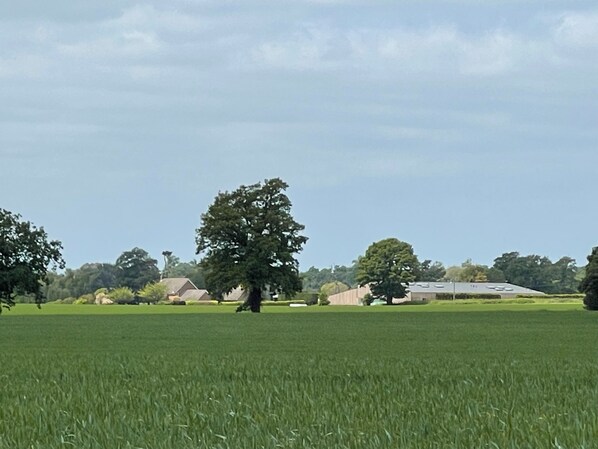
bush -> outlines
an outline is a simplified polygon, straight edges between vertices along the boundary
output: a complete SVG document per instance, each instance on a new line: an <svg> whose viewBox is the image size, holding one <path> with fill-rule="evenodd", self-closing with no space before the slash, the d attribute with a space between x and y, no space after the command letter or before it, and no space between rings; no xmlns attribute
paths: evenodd
<svg viewBox="0 0 598 449"><path fill-rule="evenodd" d="M322 291L318 296L318 304L321 306L326 306L330 304L330 302L328 298L328 294L324 291Z"/></svg>
<svg viewBox="0 0 598 449"><path fill-rule="evenodd" d="M318 294L311 292L298 292L291 298L287 298L281 294L281 300L271 302L285 302L287 303L291 301L293 302L304 303L308 305L314 305L318 303ZM269 301L264 301L263 304L267 302L269 303Z"/></svg>
<svg viewBox="0 0 598 449"><path fill-rule="evenodd" d="M107 296L117 304L128 304L137 302L139 301L135 301L135 296L133 292L130 288L126 287L121 287L111 291Z"/></svg>
<svg viewBox="0 0 598 449"><path fill-rule="evenodd" d="M362 300L362 304L366 306L370 306L374 300L375 299L371 293L367 293L363 298Z"/></svg>
<svg viewBox="0 0 598 449"><path fill-rule="evenodd" d="M549 294L545 296L541 296L541 298L563 299L583 299L584 295L581 293L577 293L575 294ZM535 295L518 295L515 297L520 298L539 298L539 296Z"/></svg>

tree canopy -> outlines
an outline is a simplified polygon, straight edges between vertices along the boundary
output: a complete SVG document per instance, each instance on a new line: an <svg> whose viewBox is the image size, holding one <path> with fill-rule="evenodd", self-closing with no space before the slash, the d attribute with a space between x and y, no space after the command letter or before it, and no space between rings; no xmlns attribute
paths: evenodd
<svg viewBox="0 0 598 449"><path fill-rule="evenodd" d="M578 270L575 260L569 257L563 257L554 263L547 257L531 254L533 255L522 256L517 252L504 253L499 257L495 259L493 267L503 273L505 279L509 282L518 285L547 293L573 293L577 291L578 283L576 276Z"/></svg>
<svg viewBox="0 0 598 449"><path fill-rule="evenodd" d="M392 305L392 299L406 296L408 289L408 283L416 280L416 272L419 266L418 260L414 253L411 245L394 238L389 238L374 243L368 247L364 256L358 259L356 278L360 286L369 285L374 298L384 299L388 305Z"/></svg>
<svg viewBox="0 0 598 449"><path fill-rule="evenodd" d="M43 284L46 280L48 268L52 265L63 269L65 264L61 254L62 246L58 240L48 240L48 236L43 227L38 228L29 222L21 220L21 216L0 208L0 314L3 308L10 308L14 303L14 294L30 294L34 295L36 303L41 304L43 297Z"/></svg>
<svg viewBox="0 0 598 449"><path fill-rule="evenodd" d="M585 270L585 276L582 281L580 286L580 290L585 293L584 302L585 307L589 310L598 310L598 247L594 247L591 254L587 257L588 263Z"/></svg>
<svg viewBox="0 0 598 449"><path fill-rule="evenodd" d="M144 287L147 283L159 281L160 273L157 264L157 260L152 258L146 250L136 247L131 250L123 252L118 258L115 263L116 269L117 285L123 287L128 287L134 291L138 291Z"/></svg>
<svg viewBox="0 0 598 449"><path fill-rule="evenodd" d="M222 192L217 195L213 203L201 217L201 225L196 231L197 254L205 254L201 263L208 288L213 296L219 297L240 286L248 291L248 299L241 309L249 308L253 312L260 312L263 292L280 293L290 296L302 289L297 260L293 256L303 248L308 238L301 234L305 227L296 222L291 214L291 202L284 192L289 186L279 178L273 178L257 184L242 186L231 192Z"/></svg>

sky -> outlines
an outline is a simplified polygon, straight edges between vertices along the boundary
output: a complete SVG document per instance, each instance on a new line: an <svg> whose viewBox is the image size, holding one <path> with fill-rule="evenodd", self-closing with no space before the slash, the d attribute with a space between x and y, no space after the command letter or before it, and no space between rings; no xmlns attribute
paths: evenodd
<svg viewBox="0 0 598 449"><path fill-rule="evenodd" d="M555 260L567 254L583 265L592 247L598 245L598 9L594 1L352 0L278 0L64 1L0 1L0 206L44 227L51 238L62 240L67 267L75 268L86 262L114 262L122 252L139 246L159 260L166 249L185 260L195 258L195 229L217 193L278 176L288 183L295 219L304 225L309 240L298 258L301 270L351 264L373 242L390 236L411 243L420 259L438 260L449 266L468 260L489 265L505 251L545 255Z"/></svg>

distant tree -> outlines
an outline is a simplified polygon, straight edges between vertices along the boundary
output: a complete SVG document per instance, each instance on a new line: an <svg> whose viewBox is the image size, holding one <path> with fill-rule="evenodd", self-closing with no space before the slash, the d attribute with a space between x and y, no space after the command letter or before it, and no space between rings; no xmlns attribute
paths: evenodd
<svg viewBox="0 0 598 449"><path fill-rule="evenodd" d="M177 256L171 255L168 262L164 275L164 277L184 277L190 279L193 283L193 284L199 288L207 288L202 266L196 260L192 260L189 262L181 262Z"/></svg>
<svg viewBox="0 0 598 449"><path fill-rule="evenodd" d="M149 304L154 303L165 300L167 296L168 289L165 283L157 283L153 282L147 284L139 291L139 295L143 300Z"/></svg>
<svg viewBox="0 0 598 449"><path fill-rule="evenodd" d="M219 297L241 285L248 293L248 299L237 311L249 309L253 312L260 312L263 292L282 293L289 297L301 290L302 286L295 254L302 250L307 238L301 234L305 227L296 222L291 214L291 202L284 192L289 187L282 179L275 178L253 185L239 187L236 191L219 193L214 202L202 216L202 224L196 231L197 254L205 253L201 264L204 269L208 288L214 296Z"/></svg>
<svg viewBox="0 0 598 449"><path fill-rule="evenodd" d="M83 295L95 292L98 288L114 288L117 284L116 269L114 265L105 263L87 263L76 269L66 269L64 273L60 274L54 273L48 273L51 282L47 285L45 292L48 300L62 299L69 297L79 297Z"/></svg>
<svg viewBox="0 0 598 449"><path fill-rule="evenodd" d="M463 272L463 268L460 266L451 266L446 269L446 271L445 275L443 279L446 281L452 282L456 282L460 281L461 275L462 270Z"/></svg>
<svg viewBox="0 0 598 449"><path fill-rule="evenodd" d="M18 294L23 295L30 294L35 297L35 301L39 306L43 301L43 283L47 281L47 269L52 265L56 267L63 268L65 264L61 254L62 246L58 240L49 240L43 227L38 228L27 221L22 221L21 216L0 208L0 314L3 308L9 308L14 305L14 297Z"/></svg>
<svg viewBox="0 0 598 449"><path fill-rule="evenodd" d="M118 258L115 263L117 276L117 281L118 285L128 287L134 291L138 291L148 283L158 281L160 277L160 272L157 265L157 260L152 258L145 250L136 247L131 250L123 252Z"/></svg>
<svg viewBox="0 0 598 449"><path fill-rule="evenodd" d="M442 263L437 261L432 263L432 260L425 260L420 263L416 271L416 277L418 281L424 281L433 282L440 281L444 278L446 274L446 270Z"/></svg>
<svg viewBox="0 0 598 449"><path fill-rule="evenodd" d="M341 282L349 286L355 286L356 284L355 278L356 264L351 266L335 265L329 268L318 269L318 268L312 266L306 271L300 274L303 284L303 290L318 292L324 284L332 282Z"/></svg>
<svg viewBox="0 0 598 449"><path fill-rule="evenodd" d="M500 270L494 267L489 267L491 268L488 268L486 273L487 279L488 282L499 283L506 282L506 278L503 272Z"/></svg>
<svg viewBox="0 0 598 449"><path fill-rule="evenodd" d="M578 270L575 259L565 256L552 264L551 271L551 293L558 293L569 294L578 292L579 284L576 278Z"/></svg>
<svg viewBox="0 0 598 449"><path fill-rule="evenodd" d="M553 264L548 257L536 255L521 256L518 252L505 253L495 259L493 267L501 271L508 282L525 287L547 293L572 293L576 291L576 278L578 269L575 264L575 260L568 257L563 257Z"/></svg>
<svg viewBox="0 0 598 449"><path fill-rule="evenodd" d="M337 281L333 281L325 284L320 288L320 292L325 294L327 297L334 294L341 293L345 291L349 290L349 286L341 282Z"/></svg>
<svg viewBox="0 0 598 449"><path fill-rule="evenodd" d="M392 298L403 298L408 291L408 283L416 280L416 271L419 263L413 251L412 246L395 238L390 238L373 243L368 248L364 256L358 259L356 278L360 286L369 285L374 298L383 298L388 305L392 305Z"/></svg>
<svg viewBox="0 0 598 449"><path fill-rule="evenodd" d="M459 274L458 281L463 282L488 282L488 267L484 265L474 264L471 259L467 259L461 266L462 270Z"/></svg>
<svg viewBox="0 0 598 449"><path fill-rule="evenodd" d="M580 289L585 295L584 300L585 307L589 310L598 310L598 247L594 247L590 255L587 257L588 263L585 269L585 276L581 282Z"/></svg>

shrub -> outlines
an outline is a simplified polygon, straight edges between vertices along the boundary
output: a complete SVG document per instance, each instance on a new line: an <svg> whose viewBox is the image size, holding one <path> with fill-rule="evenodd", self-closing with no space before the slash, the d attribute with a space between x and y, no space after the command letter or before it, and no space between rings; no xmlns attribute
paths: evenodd
<svg viewBox="0 0 598 449"><path fill-rule="evenodd" d="M330 304L330 302L328 298L328 294L324 291L322 291L318 296L318 304L321 306L326 306Z"/></svg>
<svg viewBox="0 0 598 449"><path fill-rule="evenodd" d="M362 304L366 306L370 306L374 300L375 299L371 293L367 293L362 299Z"/></svg>
<svg viewBox="0 0 598 449"><path fill-rule="evenodd" d="M318 294L311 292L297 292L292 298L288 298L282 295L281 296L280 300L274 301L272 302L285 302L288 304L289 301L295 302L304 303L308 305L313 305L318 303ZM262 302L266 303L267 301Z"/></svg>
<svg viewBox="0 0 598 449"><path fill-rule="evenodd" d="M119 304L127 304L135 302L135 297L133 292L130 288L126 287L122 287L112 290L107 296L116 303Z"/></svg>

